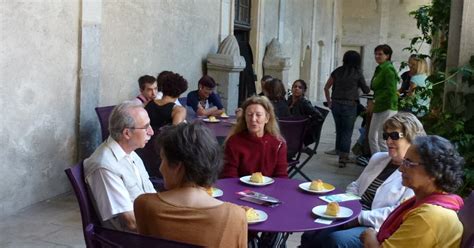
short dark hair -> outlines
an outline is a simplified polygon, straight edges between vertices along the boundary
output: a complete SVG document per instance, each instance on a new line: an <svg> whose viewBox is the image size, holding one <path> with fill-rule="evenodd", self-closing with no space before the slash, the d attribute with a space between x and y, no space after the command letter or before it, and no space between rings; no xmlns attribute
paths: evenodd
<svg viewBox="0 0 474 248"><path fill-rule="evenodd" d="M278 100L284 100L285 98L286 93L285 88L283 84L280 79L276 78L275 78L270 81L265 83L263 87L265 96L267 96L269 99L273 101Z"/></svg>
<svg viewBox="0 0 474 248"><path fill-rule="evenodd" d="M216 83L214 79L211 77L207 75L205 75L199 80L198 85L201 85L212 89L216 87Z"/></svg>
<svg viewBox="0 0 474 248"><path fill-rule="evenodd" d="M157 138L157 153L161 150L168 161L171 168L180 163L185 167L184 183L192 182L202 187L210 187L215 183L222 168L222 154L220 146L211 130L199 122L190 123L182 123L175 126L167 126L163 128Z"/></svg>
<svg viewBox="0 0 474 248"><path fill-rule="evenodd" d="M157 77L157 85L158 91L162 92L163 83L163 79L165 76L170 74L174 72L170 71L166 71L165 69L164 71L160 72Z"/></svg>
<svg viewBox="0 0 474 248"><path fill-rule="evenodd" d="M145 75L141 76L138 80L139 88L142 90L146 89L145 88L145 84L153 84L156 80L156 78L152 76L148 75Z"/></svg>
<svg viewBox="0 0 474 248"><path fill-rule="evenodd" d="M384 54L389 56L388 60L390 61L392 56L393 52L392 48L388 45L386 44L382 44L377 46L376 46L374 50L374 53L378 51L382 51Z"/></svg>
<svg viewBox="0 0 474 248"><path fill-rule="evenodd" d="M418 154L423 161L422 164L427 174L435 178L434 182L436 186L446 192L453 193L462 185L462 178L464 161L463 157L460 156L455 147L449 140L436 135L429 135L427 136L420 136L416 137L413 143Z"/></svg>
<svg viewBox="0 0 474 248"><path fill-rule="evenodd" d="M162 90L163 96L170 96L175 98L179 97L182 93L186 91L188 87L188 84L187 80L183 78L180 74L171 72L167 74L162 78Z"/></svg>
<svg viewBox="0 0 474 248"><path fill-rule="evenodd" d="M269 82L269 81L273 80L273 77L269 75L264 75L261 79L261 81L265 82Z"/></svg>

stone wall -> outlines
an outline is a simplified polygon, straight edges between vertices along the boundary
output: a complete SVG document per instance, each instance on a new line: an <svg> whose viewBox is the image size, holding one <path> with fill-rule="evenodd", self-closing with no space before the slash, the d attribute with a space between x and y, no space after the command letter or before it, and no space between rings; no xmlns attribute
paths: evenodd
<svg viewBox="0 0 474 248"><path fill-rule="evenodd" d="M2 143L0 171L1 175L0 186L0 216L12 213L31 204L65 192L70 189L63 170L75 162L77 136L78 108L77 87L78 83L79 11L79 0L41 2L37 1L1 1L0 6L0 88L0 116L1 122L0 139Z"/></svg>

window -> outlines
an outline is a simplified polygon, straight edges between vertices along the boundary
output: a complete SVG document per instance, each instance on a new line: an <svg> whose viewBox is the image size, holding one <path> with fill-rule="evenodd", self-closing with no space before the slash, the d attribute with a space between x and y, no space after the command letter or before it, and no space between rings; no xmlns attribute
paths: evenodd
<svg viewBox="0 0 474 248"><path fill-rule="evenodd" d="M234 23L236 28L239 29L250 29L250 0L235 0L235 19Z"/></svg>

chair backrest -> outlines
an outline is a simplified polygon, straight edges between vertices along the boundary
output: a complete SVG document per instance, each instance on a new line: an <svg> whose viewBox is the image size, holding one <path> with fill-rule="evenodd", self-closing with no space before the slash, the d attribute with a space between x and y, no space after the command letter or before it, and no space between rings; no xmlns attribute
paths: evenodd
<svg viewBox="0 0 474 248"><path fill-rule="evenodd" d="M458 214L459 218L463 224L464 231L463 232L463 238L461 247L464 248L470 248L474 247L474 191L471 191L470 195L466 198L464 200L464 207L460 210Z"/></svg>
<svg viewBox="0 0 474 248"><path fill-rule="evenodd" d="M112 106L98 107L95 108L100 124L101 128L102 140L103 141L108 137L109 133L108 129L109 121L109 117L115 105Z"/></svg>
<svg viewBox="0 0 474 248"><path fill-rule="evenodd" d="M295 156L299 157L302 148L307 126L309 119L305 118L303 119L282 119L278 120L279 125L282 136L285 138L287 146L288 154L289 157L292 158Z"/></svg>
<svg viewBox="0 0 474 248"><path fill-rule="evenodd" d="M315 152L319 144L323 125L326 118L329 113L329 110L317 106L313 106L322 114L322 120L316 124L318 125L312 128L314 128L313 133L314 131L314 145L313 149Z"/></svg>
<svg viewBox="0 0 474 248"><path fill-rule="evenodd" d="M76 196L80 209L82 222L85 241L87 247L94 247L92 234L90 231L93 229L93 225L100 223L100 221L97 215L90 199L91 199L88 192L87 187L85 183L84 176L83 161L82 161L72 167L65 170L65 172L72 186Z"/></svg>
<svg viewBox="0 0 474 248"><path fill-rule="evenodd" d="M109 229L99 226L95 226L93 230L93 234L95 238L102 248L123 248L158 247L173 248L196 247L200 247L198 246L192 245L179 242L156 238L133 233L118 231Z"/></svg>

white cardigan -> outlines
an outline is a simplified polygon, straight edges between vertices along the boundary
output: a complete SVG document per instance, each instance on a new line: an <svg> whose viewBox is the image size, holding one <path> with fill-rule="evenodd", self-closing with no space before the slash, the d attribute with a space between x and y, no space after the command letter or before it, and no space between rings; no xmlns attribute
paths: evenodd
<svg viewBox="0 0 474 248"><path fill-rule="evenodd" d="M362 210L358 218L359 223L364 226L373 227L377 232L382 224L391 212L394 209L402 202L412 197L414 194L412 190L402 185L402 180L400 171L396 169L380 186L376 192L371 206L371 210ZM387 152L379 152L372 156L368 164L357 180L348 185L346 191L357 195L362 196L368 187L390 162L391 158Z"/></svg>

